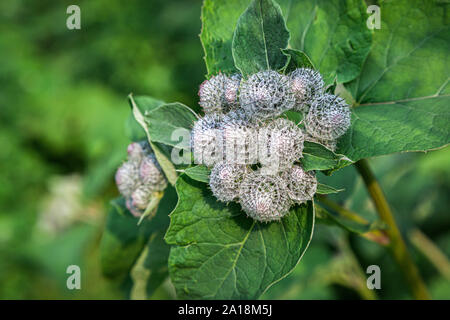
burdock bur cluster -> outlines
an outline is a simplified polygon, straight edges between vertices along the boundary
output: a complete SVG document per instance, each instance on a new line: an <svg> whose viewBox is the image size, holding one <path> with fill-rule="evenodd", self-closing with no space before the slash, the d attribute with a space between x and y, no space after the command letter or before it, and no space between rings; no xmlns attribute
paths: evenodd
<svg viewBox="0 0 450 320"><path fill-rule="evenodd" d="M314 171L304 171L300 163L305 140L319 143L334 151L336 147L336 140L347 131L350 125L351 114L348 106L342 98L325 92L323 79L318 72L310 69L300 68L287 75L270 70L258 72L244 79L238 73L230 76L219 74L202 83L199 90L200 104L206 115L197 121L192 129L191 144L195 162L211 168L209 185L215 197L222 202L238 201L246 214L254 219L265 222L278 220L288 213L291 206L311 200L316 192L317 182ZM303 121L298 124L283 116L288 109L303 113Z"/></svg>
<svg viewBox="0 0 450 320"><path fill-rule="evenodd" d="M219 74L212 77L201 84L199 91L200 103L206 115L193 125L191 136L191 145L195 162L211 168L209 185L215 197L220 201L227 202L234 201L239 202L246 214L256 220L267 222L280 219L288 213L291 206L311 200L316 192L317 182L314 171L306 171L302 168L301 163L304 141L312 141L323 145L332 150L336 149L336 140L347 131L350 125L351 114L348 106L342 98L325 92L323 79L318 72L310 69L300 68L287 75L270 70L256 73L244 80L238 73L230 76ZM133 215L140 216L144 213L151 200L166 187L167 181L148 143L144 142L135 142L128 146L128 159L116 172L116 183L120 192L126 200L126 206ZM286 118L284 114L288 109L303 113L302 123L296 123Z"/></svg>

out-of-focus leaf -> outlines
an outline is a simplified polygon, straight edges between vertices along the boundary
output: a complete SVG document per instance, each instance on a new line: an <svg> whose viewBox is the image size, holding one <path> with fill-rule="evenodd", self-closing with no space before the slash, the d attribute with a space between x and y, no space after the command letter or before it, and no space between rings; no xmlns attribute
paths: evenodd
<svg viewBox="0 0 450 320"><path fill-rule="evenodd" d="M125 200L121 198L116 199L111 202L111 208L108 214L106 226L101 242L101 262L104 275L110 278L122 281L126 278L151 236L160 232L164 233L168 226L169 222L168 214L172 211L176 204L176 193L173 187L169 186L165 189L164 195L160 202L155 216L151 219L144 219L140 225L137 225L138 219L131 214L125 206Z"/></svg>

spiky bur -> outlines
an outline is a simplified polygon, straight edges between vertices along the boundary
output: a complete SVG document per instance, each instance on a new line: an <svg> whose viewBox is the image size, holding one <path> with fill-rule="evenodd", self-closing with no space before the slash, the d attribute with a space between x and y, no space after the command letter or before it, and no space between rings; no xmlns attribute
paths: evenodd
<svg viewBox="0 0 450 320"><path fill-rule="evenodd" d="M207 114L196 122L191 132L191 149L193 150L194 158L194 162L197 164L203 164L210 167L217 163L222 162L223 158L223 148L222 121L222 116L217 114Z"/></svg>
<svg viewBox="0 0 450 320"><path fill-rule="evenodd" d="M141 142L134 142L129 145L127 149L128 156L128 160L121 165L117 171L115 177L117 186L119 191L126 199L126 205L130 212L135 216L139 216L144 212L155 193L164 190L167 185L167 181L149 145L145 140Z"/></svg>
<svg viewBox="0 0 450 320"><path fill-rule="evenodd" d="M199 89L200 105L206 114L215 113L225 113L227 112L238 104L238 93L241 77L239 74L235 74L229 77L223 74L219 74L205 81L201 84Z"/></svg>
<svg viewBox="0 0 450 320"><path fill-rule="evenodd" d="M214 166L211 172L210 177L209 185L214 195L219 201L228 202L236 199L239 195L239 188L245 176L249 171L245 165L241 165L225 163L219 163Z"/></svg>
<svg viewBox="0 0 450 320"><path fill-rule="evenodd" d="M222 128L224 147L224 160L229 163L238 164L257 164L258 148L257 142L258 136L258 126L255 124L248 121L232 117L227 117L222 123Z"/></svg>
<svg viewBox="0 0 450 320"><path fill-rule="evenodd" d="M295 101L289 85L290 81L288 77L272 70L267 71L262 71L252 75L245 81L241 83L239 98L241 107L252 117L262 119L273 118L294 107Z"/></svg>
<svg viewBox="0 0 450 320"><path fill-rule="evenodd" d="M115 177L116 184L120 193L125 197L130 197L133 191L139 183L138 174L138 167L136 161L129 161L124 163L120 166L116 172Z"/></svg>
<svg viewBox="0 0 450 320"><path fill-rule="evenodd" d="M132 142L132 143L128 145L127 149L128 159L130 161L140 162L141 161L143 156L152 152L151 151L149 144L145 141L141 141L139 142Z"/></svg>
<svg viewBox="0 0 450 320"><path fill-rule="evenodd" d="M259 132L258 141L259 161L263 166L267 166L275 170L274 173L289 167L302 156L302 153L304 145L304 135L301 128L300 128L293 122L287 119L279 118L267 123Z"/></svg>
<svg viewBox="0 0 450 320"><path fill-rule="evenodd" d="M277 175L264 175L258 170L246 175L239 189L239 203L248 216L256 220L266 222L278 220L287 214L291 205L286 185L282 178Z"/></svg>
<svg viewBox="0 0 450 320"><path fill-rule="evenodd" d="M343 135L350 126L351 118L351 113L349 107L342 98L331 94L323 94L315 99L312 103L311 107L305 119L305 127L309 134L314 137L325 140L334 140Z"/></svg>
<svg viewBox="0 0 450 320"><path fill-rule="evenodd" d="M312 199L317 189L317 180L314 171L310 171L306 172L298 165L294 165L282 173L281 177L286 184L289 196L292 201L296 203L300 204Z"/></svg>
<svg viewBox="0 0 450 320"><path fill-rule="evenodd" d="M162 172L162 170L158 163L154 154L149 154L143 158L140 164L139 171L140 178L144 185L149 186L149 189L152 189L152 191L161 191L165 189L167 185L167 181L165 177Z"/></svg>
<svg viewBox="0 0 450 320"><path fill-rule="evenodd" d="M238 107L239 105L238 99L239 89L241 81L242 78L240 74L234 74L227 78L225 85L224 95L226 106L227 111Z"/></svg>
<svg viewBox="0 0 450 320"><path fill-rule="evenodd" d="M145 210L149 202L152 195L152 189L147 187L146 185L139 185L133 192L131 196L132 204L132 206L138 209L139 210Z"/></svg>
<svg viewBox="0 0 450 320"><path fill-rule="evenodd" d="M304 68L300 68L295 70L289 75L290 81L290 87L292 92L295 99L295 104L294 109L301 112L307 112L310 106L310 102L317 96L322 94L324 89L324 82L319 72L311 69Z"/></svg>

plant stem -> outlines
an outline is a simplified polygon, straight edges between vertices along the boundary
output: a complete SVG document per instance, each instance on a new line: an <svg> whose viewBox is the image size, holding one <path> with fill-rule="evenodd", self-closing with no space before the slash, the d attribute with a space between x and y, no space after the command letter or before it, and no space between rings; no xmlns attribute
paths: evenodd
<svg viewBox="0 0 450 320"><path fill-rule="evenodd" d="M426 287L419 273L417 268L408 251L405 243L396 223L391 210L387 202L382 190L375 177L366 159L363 159L355 163L355 165L361 175L374 204L382 221L387 224L388 228L386 231L391 241L389 247L394 259L401 269L415 299L430 299L430 297Z"/></svg>
<svg viewBox="0 0 450 320"><path fill-rule="evenodd" d="M434 266L441 274L445 278L450 281L450 263L448 259L438 246L433 243L423 232L418 229L413 229L408 235L412 243Z"/></svg>
<svg viewBox="0 0 450 320"><path fill-rule="evenodd" d="M363 225L368 225L371 223L356 213L344 207L323 195L318 195L318 200L323 204L327 206L334 211L341 217L357 223ZM385 231L384 230L380 230L374 229L376 230L371 230L365 233L360 234L360 236L384 246L386 246L389 244L390 240Z"/></svg>

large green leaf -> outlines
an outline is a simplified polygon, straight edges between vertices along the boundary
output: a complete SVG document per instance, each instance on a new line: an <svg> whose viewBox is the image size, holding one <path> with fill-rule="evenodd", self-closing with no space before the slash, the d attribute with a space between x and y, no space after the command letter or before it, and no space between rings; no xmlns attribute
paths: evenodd
<svg viewBox="0 0 450 320"><path fill-rule="evenodd" d="M448 57L450 50L450 32L448 23L445 23L445 8L432 1L403 1L385 2L381 7L382 19L381 29L375 31L373 48L363 67L361 76L346 86L356 100L356 106L353 110L352 126L345 136L340 139L338 151L345 154L354 160L397 152L408 151L424 151L440 147L450 142L450 111L448 107L450 102L448 79L450 72Z"/></svg>
<svg viewBox="0 0 450 320"><path fill-rule="evenodd" d="M245 77L262 70L277 70L282 68L286 64L287 56L280 51L287 47L289 39L289 32L286 27L279 5L271 0L253 0L247 9L239 18L233 38L232 49L234 61L236 66Z"/></svg>
<svg viewBox="0 0 450 320"><path fill-rule="evenodd" d="M277 222L266 224L256 222L245 215L237 204L226 205L217 201L204 183L195 181L182 174L176 184L179 200L176 209L170 214L171 222L166 237L168 244L175 245L171 250L169 260L169 274L180 298L203 299L256 299L268 288L291 272L303 255L311 239L314 225L314 211L312 201L306 205L294 207L288 216Z"/></svg>
<svg viewBox="0 0 450 320"><path fill-rule="evenodd" d="M359 75L362 65L369 52L371 43L371 32L366 25L367 18L366 7L363 0L305 0L301 1L291 0L279 0L291 37L290 42L291 47L305 52L309 57L314 65L322 74L327 84L331 84L336 77L339 83L351 81Z"/></svg>
<svg viewBox="0 0 450 320"><path fill-rule="evenodd" d="M399 152L416 151L425 151L447 145L450 141L450 96L439 97L383 104L359 106L353 109L352 120L352 126L344 136L340 138L337 151L346 155L354 161L364 158Z"/></svg>
<svg viewBox="0 0 450 320"><path fill-rule="evenodd" d="M222 72L227 73L233 73L237 72L232 55L232 42L234 31L238 18L247 7L250 1L246 0L205 0L202 9L202 29L200 37L204 50L205 54L204 58L209 76Z"/></svg>

